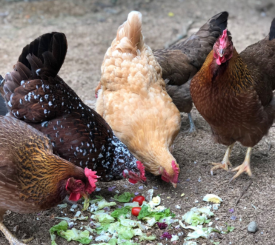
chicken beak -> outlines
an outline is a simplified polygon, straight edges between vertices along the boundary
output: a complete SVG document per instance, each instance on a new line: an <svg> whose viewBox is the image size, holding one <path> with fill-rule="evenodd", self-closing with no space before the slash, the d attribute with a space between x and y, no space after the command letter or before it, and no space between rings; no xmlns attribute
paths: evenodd
<svg viewBox="0 0 275 245"><path fill-rule="evenodd" d="M224 49L219 49L219 56L222 57L223 57L224 53Z"/></svg>
<svg viewBox="0 0 275 245"><path fill-rule="evenodd" d="M177 183L175 183L171 182L174 188L178 187L177 186Z"/></svg>
<svg viewBox="0 0 275 245"><path fill-rule="evenodd" d="M89 200L89 198L87 194L88 193L82 193L82 197L84 198L85 202L88 200Z"/></svg>

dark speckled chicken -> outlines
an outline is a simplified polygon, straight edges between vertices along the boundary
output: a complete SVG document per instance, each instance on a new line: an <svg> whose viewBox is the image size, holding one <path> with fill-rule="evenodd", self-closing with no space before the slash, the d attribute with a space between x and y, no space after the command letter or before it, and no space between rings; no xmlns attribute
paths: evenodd
<svg viewBox="0 0 275 245"><path fill-rule="evenodd" d="M67 42L64 33L49 33L41 36L25 47L22 52L17 63L14 67L14 71L6 74L5 80L1 86L11 115L28 123L48 136L51 140L54 153L67 160L81 167L87 167L97 171L101 181L109 181L124 178L128 178L131 183L146 180L143 164L134 157L120 140L115 137L111 128L101 116L83 103L77 95L57 74L63 64L67 50Z"/></svg>
<svg viewBox="0 0 275 245"><path fill-rule="evenodd" d="M203 64L207 56L212 49L215 42L222 32L227 26L228 12L221 12L210 19L194 34L188 38L180 41L166 49L155 50L154 55L162 68L162 76L166 83L166 88L168 93L179 110L181 112L188 113L190 124L190 132L194 131L195 127L190 113L193 105L190 93L190 82L192 78L199 70Z"/></svg>

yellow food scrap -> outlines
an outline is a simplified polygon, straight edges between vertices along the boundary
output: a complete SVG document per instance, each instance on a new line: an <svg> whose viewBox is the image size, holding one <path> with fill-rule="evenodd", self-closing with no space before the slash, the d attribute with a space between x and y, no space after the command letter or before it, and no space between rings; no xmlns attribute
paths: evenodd
<svg viewBox="0 0 275 245"><path fill-rule="evenodd" d="M203 201L210 202L218 204L222 202L222 199L218 196L214 194L207 194L203 199Z"/></svg>

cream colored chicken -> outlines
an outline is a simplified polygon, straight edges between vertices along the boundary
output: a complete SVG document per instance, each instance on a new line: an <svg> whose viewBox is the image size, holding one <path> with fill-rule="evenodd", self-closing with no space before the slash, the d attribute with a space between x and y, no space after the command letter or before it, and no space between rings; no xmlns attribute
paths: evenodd
<svg viewBox="0 0 275 245"><path fill-rule="evenodd" d="M117 35L105 55L101 69L102 75L100 83L101 88L98 93L98 98L96 108L97 112L102 115L112 128L117 136L129 149L138 159L144 163L146 169L155 175L162 175L162 179L167 182L171 182L175 188L178 182L179 166L170 151L172 144L180 129L180 113L165 90L165 83L162 77L161 67L157 62L150 48L144 43L141 31L142 19L142 14L133 10L128 16L127 21L118 28Z"/></svg>

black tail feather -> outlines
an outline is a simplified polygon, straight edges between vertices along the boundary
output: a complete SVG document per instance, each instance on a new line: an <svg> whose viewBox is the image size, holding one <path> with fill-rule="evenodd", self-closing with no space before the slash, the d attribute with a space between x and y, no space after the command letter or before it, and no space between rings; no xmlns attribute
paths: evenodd
<svg viewBox="0 0 275 245"><path fill-rule="evenodd" d="M48 76L52 76L52 77L56 76L60 69L65 59L66 54L67 50L67 42L65 34L61 33L54 32L52 33L48 33L43 35L36 39L28 45L24 47L18 61L22 63L29 68L32 72L32 76L37 77L36 71L39 67L40 70L39 74L42 78L42 79ZM39 58L42 62L42 63L38 61Z"/></svg>
<svg viewBox="0 0 275 245"><path fill-rule="evenodd" d="M222 31L226 29L227 28L227 24L228 16L229 16L228 12L224 11L225 12L222 12L214 16L210 19L210 23L215 26L219 26L221 30Z"/></svg>
<svg viewBox="0 0 275 245"><path fill-rule="evenodd" d="M271 24L269 35L269 40L271 40L275 39L275 18L274 18Z"/></svg>

